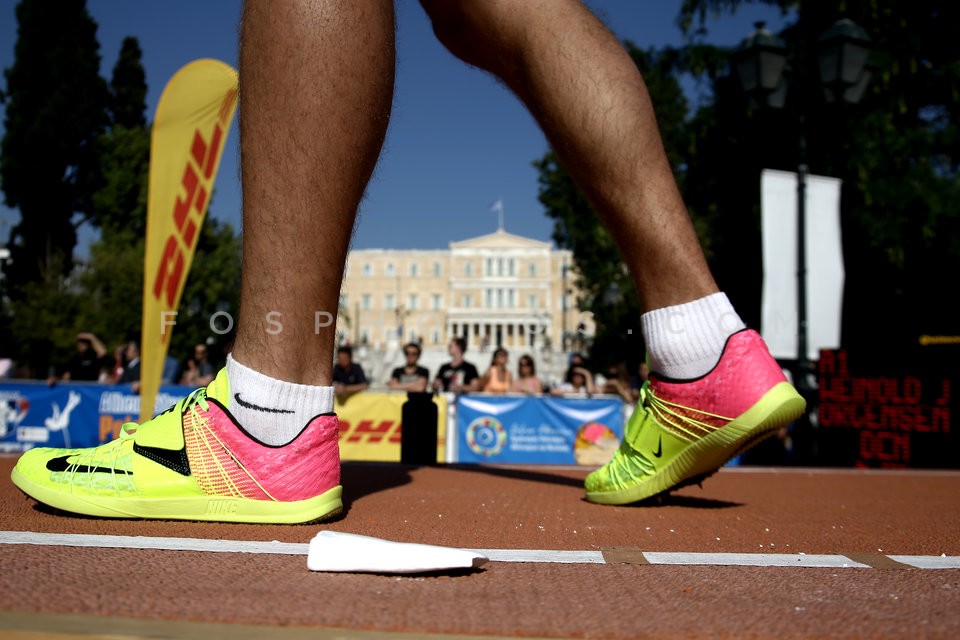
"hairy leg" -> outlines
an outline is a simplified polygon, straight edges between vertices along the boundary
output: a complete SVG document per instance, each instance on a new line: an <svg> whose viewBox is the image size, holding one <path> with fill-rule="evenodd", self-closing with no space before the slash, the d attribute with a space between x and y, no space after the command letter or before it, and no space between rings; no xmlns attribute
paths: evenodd
<svg viewBox="0 0 960 640"><path fill-rule="evenodd" d="M243 265L240 314L233 356L249 368L280 380L310 385L331 385L335 325L343 268L359 202L376 164L388 124L394 81L394 20L392 3L379 0L273 2L269 0L246 0L241 31L240 80L240 128L243 199Z"/></svg>
<svg viewBox="0 0 960 640"><path fill-rule="evenodd" d="M432 20L436 36L458 57L501 78L531 111L560 158L618 242L635 281L644 309L651 310L687 302L718 292L667 160L645 82L622 45L579 0L486 0L482 2L451 2L447 0L420 0Z"/></svg>

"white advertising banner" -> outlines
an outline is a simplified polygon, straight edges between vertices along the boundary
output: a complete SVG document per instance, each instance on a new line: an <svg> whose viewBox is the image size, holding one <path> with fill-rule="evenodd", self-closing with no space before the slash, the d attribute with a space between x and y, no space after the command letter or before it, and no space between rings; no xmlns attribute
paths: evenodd
<svg viewBox="0 0 960 640"><path fill-rule="evenodd" d="M798 198L796 173L764 169L761 178L763 273L761 332L775 358L795 359L798 353L797 264L797 224ZM807 175L805 228L806 250L806 281L808 358L816 361L822 348L836 349L840 344L844 271L840 224L840 179Z"/></svg>

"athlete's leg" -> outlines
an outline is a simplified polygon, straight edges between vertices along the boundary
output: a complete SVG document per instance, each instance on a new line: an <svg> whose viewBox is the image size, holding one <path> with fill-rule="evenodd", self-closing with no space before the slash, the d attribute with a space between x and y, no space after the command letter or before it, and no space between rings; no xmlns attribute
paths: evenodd
<svg viewBox="0 0 960 640"><path fill-rule="evenodd" d="M33 498L62 509L96 516L282 523L306 522L330 517L342 510L337 419L333 414L332 368L335 327L331 321L336 316L344 261L358 205L377 159L388 122L393 87L394 57L392 4L383 0L285 0L248 0L243 16L240 71L240 127L243 193L243 266L240 317L234 351L214 381L142 425L125 425L122 437L101 446L78 450L37 448L22 456L12 474L13 481Z"/></svg>
<svg viewBox="0 0 960 640"><path fill-rule="evenodd" d="M641 319L651 363L650 385L626 430L623 445L611 463L587 478L587 498L600 502L625 503L648 497L708 474L742 450L799 415L804 402L788 384L758 335L748 330L713 280L666 158L650 98L638 70L617 39L577 0L488 0L484 2L422 0L440 40L458 57L498 76L520 97L540 124L557 154L619 243L646 312Z"/></svg>
<svg viewBox="0 0 960 640"><path fill-rule="evenodd" d="M392 2L382 0L298 1L247 0L243 17L240 65L240 129L243 199L243 266L240 315L233 357L261 373L286 381L312 385L331 385L335 325L317 328L316 312L336 315L344 264L358 206L377 160L389 121L394 79L394 27Z"/></svg>
<svg viewBox="0 0 960 640"><path fill-rule="evenodd" d="M717 292L664 152L652 106L644 82L623 45L577 0L489 0L482 2L451 2L447 0L423 0L439 39L458 57L501 78L529 108L563 163L616 238L637 285L643 307L649 310L689 301Z"/></svg>

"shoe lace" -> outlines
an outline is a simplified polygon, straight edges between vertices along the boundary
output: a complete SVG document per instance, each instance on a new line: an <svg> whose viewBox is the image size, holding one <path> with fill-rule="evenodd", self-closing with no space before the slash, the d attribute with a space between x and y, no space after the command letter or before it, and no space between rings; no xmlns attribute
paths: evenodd
<svg viewBox="0 0 960 640"><path fill-rule="evenodd" d="M209 410L209 406L206 400L206 390L203 386L190 392L187 396L171 405L166 409L158 414L157 417L175 411L181 414L188 406L196 417L197 407L204 411ZM118 440L123 440L132 438L140 427L140 424L135 422L129 422L123 424L120 429Z"/></svg>
<svg viewBox="0 0 960 640"><path fill-rule="evenodd" d="M672 429L689 438L700 438L714 431L719 427L733 420L732 418L694 408L678 403L669 401L655 395L649 387L650 383L648 379L641 389L638 407L642 406L644 410L653 416L660 424Z"/></svg>

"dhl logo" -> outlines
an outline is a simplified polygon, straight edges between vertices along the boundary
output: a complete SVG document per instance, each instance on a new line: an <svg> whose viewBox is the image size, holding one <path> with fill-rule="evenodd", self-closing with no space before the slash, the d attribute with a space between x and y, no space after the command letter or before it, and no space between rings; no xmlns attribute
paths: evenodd
<svg viewBox="0 0 960 640"><path fill-rule="evenodd" d="M172 213L174 227L166 239L162 256L155 275L152 293L157 302L163 300L170 309L175 308L186 274L186 267L192 257L198 238L198 230L203 221L209 194L212 190L215 170L238 93L234 89L227 93L219 109L218 116L208 142L199 127L195 131L181 181L184 192L176 200ZM167 340L168 335L165 331L162 339Z"/></svg>
<svg viewBox="0 0 960 640"><path fill-rule="evenodd" d="M363 442L374 444L383 442L385 438L388 443L399 444L401 440L401 422L392 420L362 420L353 424L341 419L339 423L339 440L349 443L358 443Z"/></svg>

